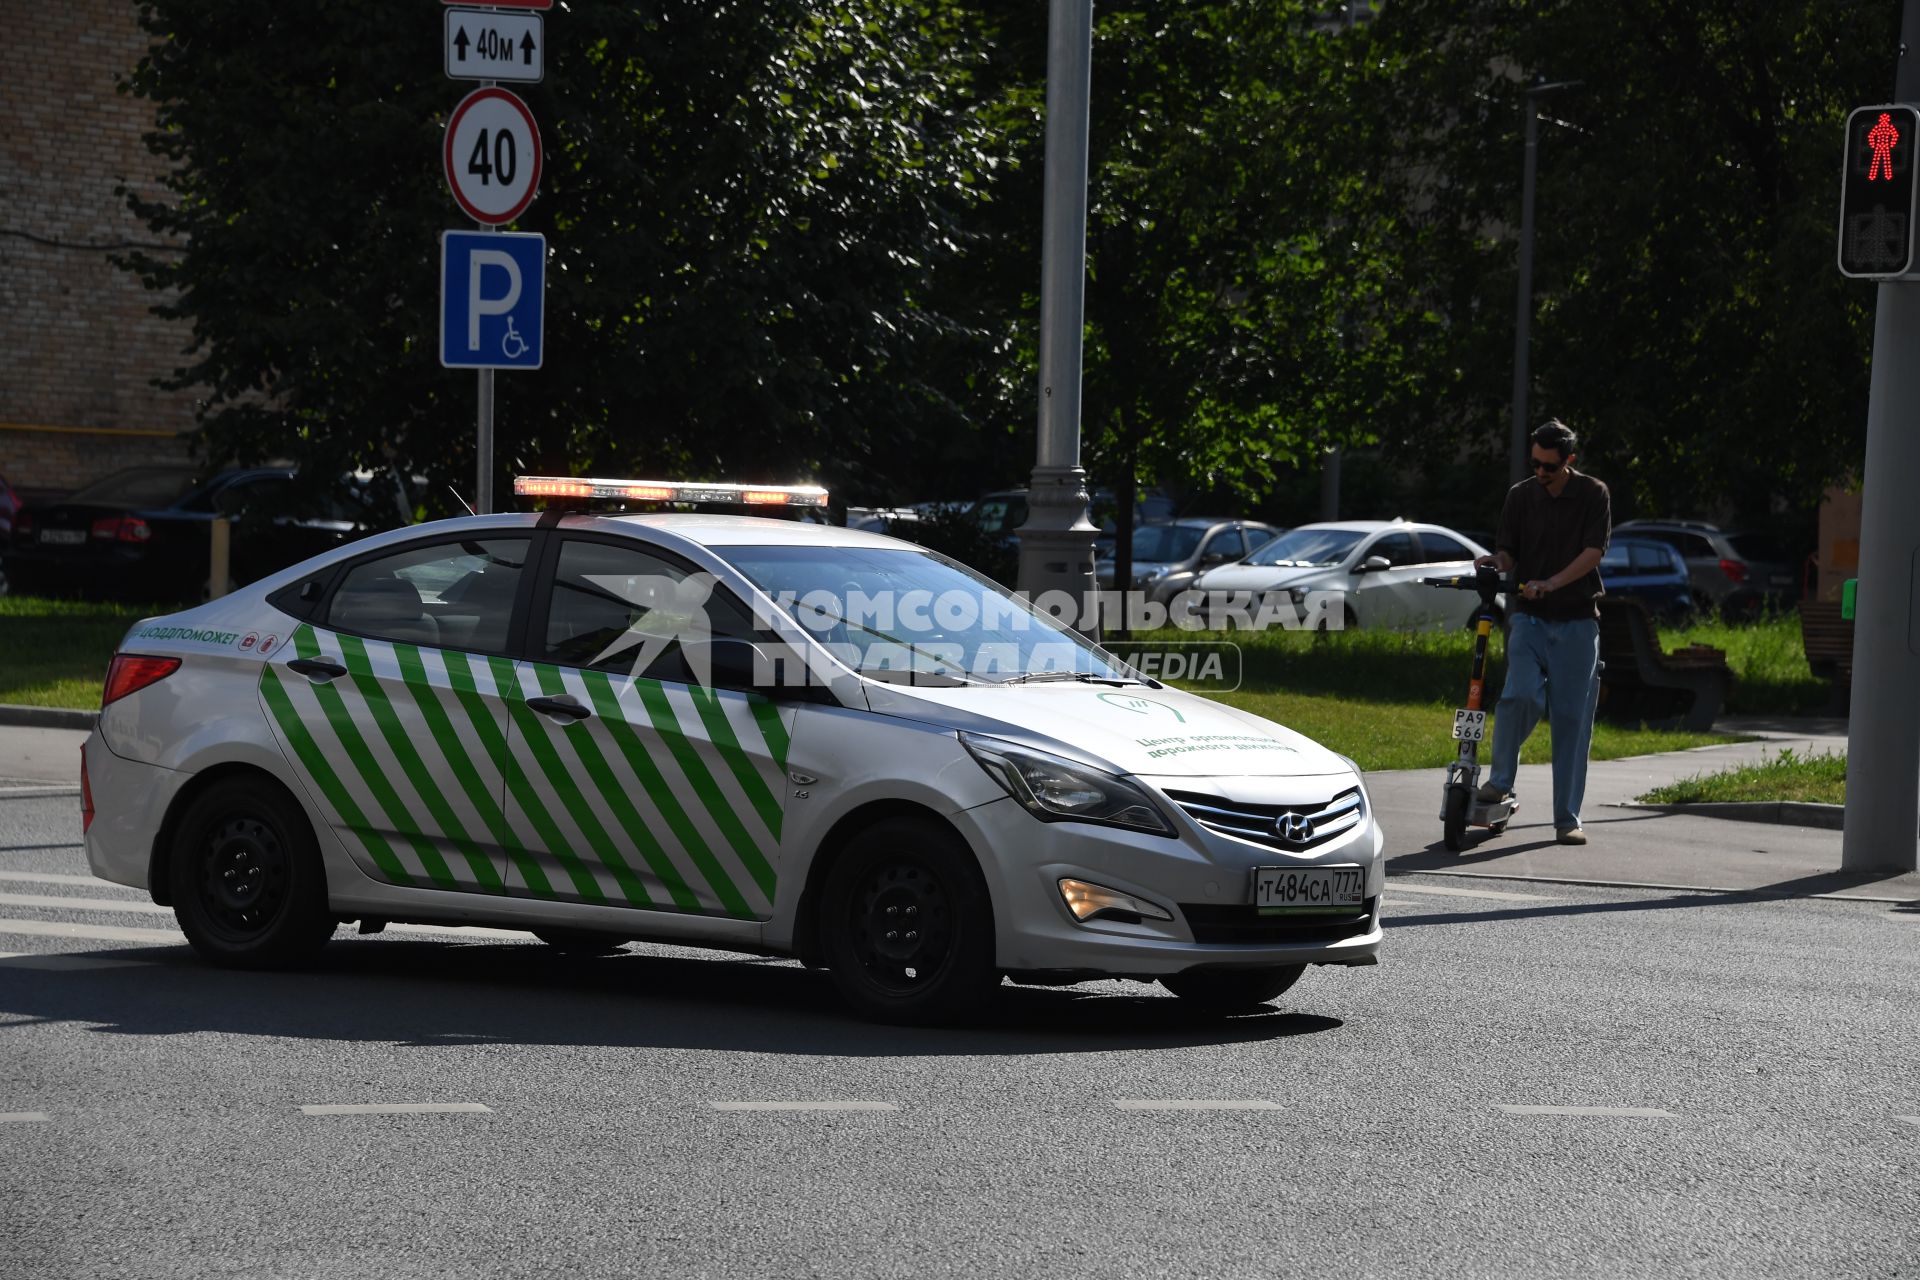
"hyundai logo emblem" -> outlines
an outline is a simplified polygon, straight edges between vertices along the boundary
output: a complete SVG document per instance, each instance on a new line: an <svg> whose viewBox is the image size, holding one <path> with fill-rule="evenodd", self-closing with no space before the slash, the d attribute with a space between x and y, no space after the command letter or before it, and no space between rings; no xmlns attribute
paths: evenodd
<svg viewBox="0 0 1920 1280"><path fill-rule="evenodd" d="M1298 845L1310 842L1315 834L1312 822L1304 815L1297 813L1287 813L1280 816L1275 823L1275 832L1284 841Z"/></svg>

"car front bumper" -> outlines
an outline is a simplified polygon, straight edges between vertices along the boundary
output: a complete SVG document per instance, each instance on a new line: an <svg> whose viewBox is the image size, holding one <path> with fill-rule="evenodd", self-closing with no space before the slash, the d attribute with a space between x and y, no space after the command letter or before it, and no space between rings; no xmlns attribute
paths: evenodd
<svg viewBox="0 0 1920 1280"><path fill-rule="evenodd" d="M1278 967L1305 964L1373 964L1382 940L1379 905L1384 884L1383 838L1368 809L1362 824L1309 854L1292 854L1208 832L1176 819L1181 835L1172 838L1083 823L1040 821L1009 798L952 815L981 861L995 905L996 947L999 968L1027 979L1071 981L1104 976L1155 978L1197 969ZM1252 905L1253 868L1261 866L1336 866L1358 865L1366 869L1365 904L1350 917L1262 917ZM1057 887L1062 877L1088 881L1144 899L1169 911L1172 920L1074 920Z"/></svg>

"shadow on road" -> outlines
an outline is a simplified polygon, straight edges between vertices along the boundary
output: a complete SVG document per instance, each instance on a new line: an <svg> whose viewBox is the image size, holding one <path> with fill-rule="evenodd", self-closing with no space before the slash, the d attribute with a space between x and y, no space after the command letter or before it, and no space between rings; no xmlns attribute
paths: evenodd
<svg viewBox="0 0 1920 1280"><path fill-rule="evenodd" d="M1151 986L1134 995L1105 989L1043 989L1003 986L990 1016L977 1026L932 1029L879 1026L858 1020L842 1005L828 975L790 962L741 957L710 959L630 952L599 958L567 957L544 947L341 939L305 971L267 973L224 971L206 967L184 948L118 949L49 965L42 956L0 961L0 1013L13 1016L0 1029L50 1022L80 1023L113 1034L157 1036L202 1032L433 1047L492 1043L702 1049L814 1055L907 1056L1019 1055L1173 1048L1276 1040L1338 1029L1340 1020L1270 1009L1228 1018L1208 1016Z"/></svg>

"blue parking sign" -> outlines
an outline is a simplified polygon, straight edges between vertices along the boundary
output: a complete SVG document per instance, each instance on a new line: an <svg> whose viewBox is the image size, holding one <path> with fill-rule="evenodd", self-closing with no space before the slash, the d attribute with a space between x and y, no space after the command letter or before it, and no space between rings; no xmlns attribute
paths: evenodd
<svg viewBox="0 0 1920 1280"><path fill-rule="evenodd" d="M545 240L543 234L449 231L442 233L441 363L448 368L539 369L542 363Z"/></svg>

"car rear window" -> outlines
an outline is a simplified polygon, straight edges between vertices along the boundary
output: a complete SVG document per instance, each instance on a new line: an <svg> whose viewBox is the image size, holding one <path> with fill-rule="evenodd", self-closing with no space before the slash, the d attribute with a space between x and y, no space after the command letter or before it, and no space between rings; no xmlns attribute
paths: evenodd
<svg viewBox="0 0 1920 1280"><path fill-rule="evenodd" d="M1761 533L1730 534L1729 540L1734 550L1743 558L1750 561L1785 561L1791 558L1783 545L1773 535Z"/></svg>
<svg viewBox="0 0 1920 1280"><path fill-rule="evenodd" d="M158 508L170 506L193 487L194 473L184 470L156 469L135 469L115 473L80 489L66 498L68 502L132 508Z"/></svg>

